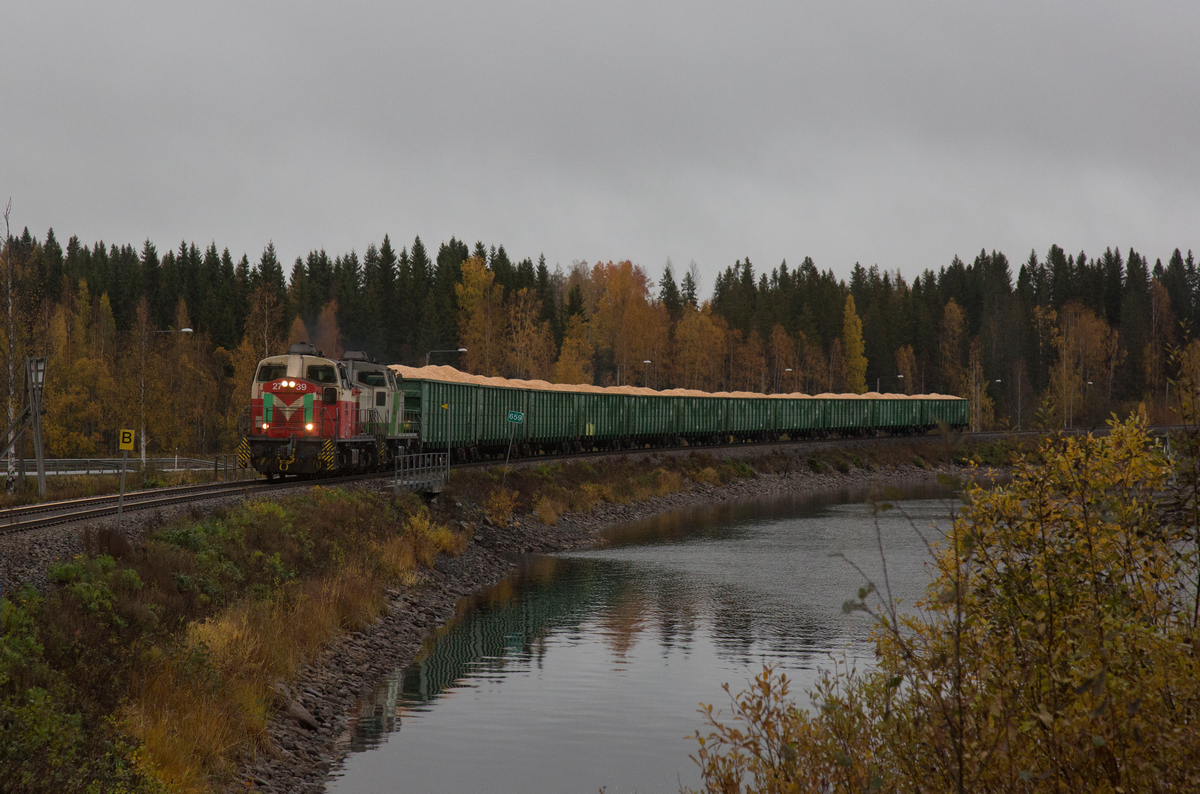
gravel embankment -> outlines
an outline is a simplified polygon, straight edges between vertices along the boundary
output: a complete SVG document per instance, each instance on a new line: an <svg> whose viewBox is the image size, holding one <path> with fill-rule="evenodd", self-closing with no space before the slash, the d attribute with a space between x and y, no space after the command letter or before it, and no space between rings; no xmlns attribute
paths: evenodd
<svg viewBox="0 0 1200 794"><path fill-rule="evenodd" d="M101 521L85 524L68 524L0 535L0 589L7 594L29 584L45 592L50 585L47 569L56 562L67 560L85 552L105 551L105 544L112 542L105 530L116 530L116 517L112 516ZM200 516L224 506L228 507L241 501L245 497L225 495L156 509L128 510L122 516L120 536L129 544L136 546L145 531L156 528L175 518L188 515ZM298 483L293 487L282 488L272 492L272 496L295 493L311 487L311 483Z"/></svg>

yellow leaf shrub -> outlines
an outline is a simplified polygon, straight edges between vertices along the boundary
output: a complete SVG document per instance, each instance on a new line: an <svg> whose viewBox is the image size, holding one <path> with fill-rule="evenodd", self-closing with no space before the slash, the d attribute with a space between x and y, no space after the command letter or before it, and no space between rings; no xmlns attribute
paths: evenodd
<svg viewBox="0 0 1200 794"><path fill-rule="evenodd" d="M709 736L700 736L697 757L707 792L923 791L1196 791L1200 785L1200 635L1197 631L1197 527L1174 521L1161 507L1172 486L1169 460L1148 438L1144 422L1135 418L1114 426L1108 438L1055 438L1044 442L1037 464L1021 464L1009 486L971 490L969 502L935 552L934 577L919 615L900 615L888 599L869 607L870 584L846 608L867 610L876 617L877 667L858 675L841 668L825 674L811 696L821 706L815 714L795 707L788 698L786 679L767 669L750 690L734 697L734 720L726 725L708 709Z"/></svg>

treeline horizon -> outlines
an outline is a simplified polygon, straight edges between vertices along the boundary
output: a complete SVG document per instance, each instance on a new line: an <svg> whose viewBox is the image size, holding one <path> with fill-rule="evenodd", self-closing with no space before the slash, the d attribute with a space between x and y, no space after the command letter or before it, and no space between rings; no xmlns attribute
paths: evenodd
<svg viewBox="0 0 1200 794"><path fill-rule="evenodd" d="M973 424L979 427L1095 427L1112 415L1144 410L1156 421L1170 421L1169 385L1182 361L1200 361L1193 332L1200 313L1200 277L1192 253L1175 248L1165 261L1111 247L1095 258L1051 245L1043 256L1033 250L1016 269L1002 252L982 250L970 263L958 258L907 280L900 272L855 264L847 280L818 269L812 258L758 272L747 257L721 270L706 301L695 263L679 274L669 260L657 278L631 262L573 262L568 269L509 256L505 248L451 239L431 254L419 237L397 250L387 235L363 250L332 256L317 249L285 266L270 242L256 260L185 242L160 254L156 245L86 245L73 235L63 248L52 229L40 240L26 231L8 239L0 266L12 270L14 323L0 322L1 377L18 410L23 399L20 359L29 354L49 358L45 427L48 455L67 457L110 453L119 427L145 427L150 452L232 450L256 362L296 341L310 341L330 356L358 348L382 362L423 365L427 357L478 374L566 382L769 393L867 391L955 394L973 400Z"/></svg>

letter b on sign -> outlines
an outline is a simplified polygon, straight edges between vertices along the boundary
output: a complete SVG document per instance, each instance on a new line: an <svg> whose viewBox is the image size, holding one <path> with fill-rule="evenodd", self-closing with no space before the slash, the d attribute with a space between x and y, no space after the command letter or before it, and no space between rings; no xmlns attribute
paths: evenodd
<svg viewBox="0 0 1200 794"><path fill-rule="evenodd" d="M130 429L121 429L119 432L119 450L132 451L134 448L134 431Z"/></svg>

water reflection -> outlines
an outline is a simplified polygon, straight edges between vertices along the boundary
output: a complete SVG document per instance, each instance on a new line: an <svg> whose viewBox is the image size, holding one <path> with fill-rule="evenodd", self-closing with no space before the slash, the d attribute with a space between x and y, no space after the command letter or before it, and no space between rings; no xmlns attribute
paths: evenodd
<svg viewBox="0 0 1200 794"><path fill-rule="evenodd" d="M840 606L862 584L856 572L830 554L843 553L875 577L882 541L895 594L908 604L924 589L927 551L909 523L925 528L949 514L950 502L911 500L949 494L937 488L888 494L906 497L902 510L873 515L863 492L725 504L704 510L682 511L623 526L598 550L529 558L515 576L463 604L460 617L426 645L416 662L384 681L354 718L348 742L353 751L373 750L349 758L342 778L330 784L334 791L569 791L677 790L679 781L694 784L688 735L700 725L695 712L698 702L720 700L722 682L738 688L766 662L779 664L806 686L831 650L867 655L868 622L860 615L845 615Z"/></svg>

